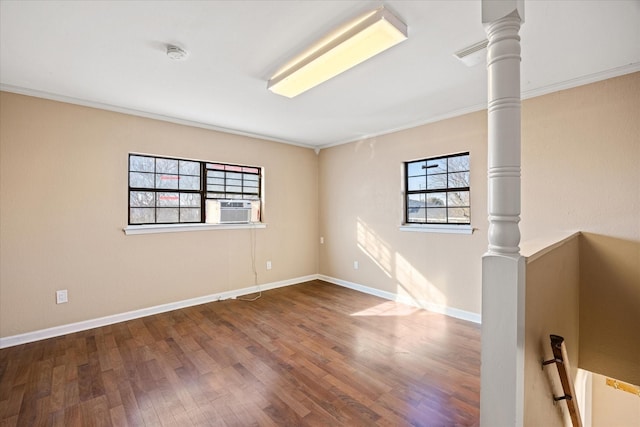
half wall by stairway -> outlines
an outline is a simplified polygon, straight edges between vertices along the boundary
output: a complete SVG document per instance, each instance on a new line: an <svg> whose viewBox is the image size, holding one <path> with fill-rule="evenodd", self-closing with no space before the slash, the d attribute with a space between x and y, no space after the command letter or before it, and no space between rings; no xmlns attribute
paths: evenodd
<svg viewBox="0 0 640 427"><path fill-rule="evenodd" d="M542 368L541 361L553 359L549 338L550 334L560 335L565 338L571 369L571 379L575 382L582 369L637 384L639 344L636 325L640 324L640 276L637 264L630 261L638 258L640 243L626 242L585 233L561 233L548 238L522 243L522 253L526 257L525 364L524 380L525 388L524 425L571 426L566 403L562 401L554 403L552 396L563 396L557 370L552 365ZM624 405L623 401L597 401L599 394L594 393L591 399L591 387L583 385L576 392L583 418L591 419L592 409L599 405ZM626 421L633 423L640 421L640 413L635 419ZM623 313L614 312L616 308L624 309ZM594 427L599 424L585 423Z"/></svg>

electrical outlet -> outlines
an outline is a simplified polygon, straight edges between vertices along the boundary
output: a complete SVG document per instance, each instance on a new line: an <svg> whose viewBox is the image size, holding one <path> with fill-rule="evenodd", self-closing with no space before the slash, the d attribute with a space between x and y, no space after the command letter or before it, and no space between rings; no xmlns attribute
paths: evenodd
<svg viewBox="0 0 640 427"><path fill-rule="evenodd" d="M324 244L324 237L320 237L320 244Z"/></svg>
<svg viewBox="0 0 640 427"><path fill-rule="evenodd" d="M271 261L267 261L266 264L266 268L267 270L271 270L272 268L272 263Z"/></svg>
<svg viewBox="0 0 640 427"><path fill-rule="evenodd" d="M60 290L56 291L56 304L68 303L68 291L66 290Z"/></svg>
<svg viewBox="0 0 640 427"><path fill-rule="evenodd" d="M355 270L358 270L359 268L359 263L358 261L354 261L353 266Z"/></svg>

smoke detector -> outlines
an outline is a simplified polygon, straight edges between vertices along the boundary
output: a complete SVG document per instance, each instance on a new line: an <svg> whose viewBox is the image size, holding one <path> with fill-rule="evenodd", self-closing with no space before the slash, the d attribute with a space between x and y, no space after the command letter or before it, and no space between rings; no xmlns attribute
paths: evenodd
<svg viewBox="0 0 640 427"><path fill-rule="evenodd" d="M184 60L188 55L188 53L183 49L177 46L173 45L168 45L166 49L166 53L169 58L173 60Z"/></svg>
<svg viewBox="0 0 640 427"><path fill-rule="evenodd" d="M466 66L471 67L478 64L486 59L486 49L488 44L488 40L484 40L479 42L455 52L454 56L465 64Z"/></svg>

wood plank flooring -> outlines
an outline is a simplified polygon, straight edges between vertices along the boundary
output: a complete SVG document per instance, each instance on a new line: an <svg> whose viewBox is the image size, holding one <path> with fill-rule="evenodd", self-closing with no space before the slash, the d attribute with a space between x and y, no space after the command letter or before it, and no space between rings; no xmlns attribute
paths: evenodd
<svg viewBox="0 0 640 427"><path fill-rule="evenodd" d="M479 325L416 309L320 281L314 281L265 292L256 302L229 300L206 304L0 350L0 426L410 426L475 426L479 425L480 333Z"/></svg>

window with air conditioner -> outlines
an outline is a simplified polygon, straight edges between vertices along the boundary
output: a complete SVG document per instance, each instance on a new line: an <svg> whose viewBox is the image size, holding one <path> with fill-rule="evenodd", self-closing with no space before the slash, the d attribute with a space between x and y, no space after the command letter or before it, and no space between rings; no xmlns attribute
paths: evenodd
<svg viewBox="0 0 640 427"><path fill-rule="evenodd" d="M212 224L244 224L261 222L262 167L220 163L136 154L129 154L129 194L128 225L175 224L203 223Z"/></svg>

